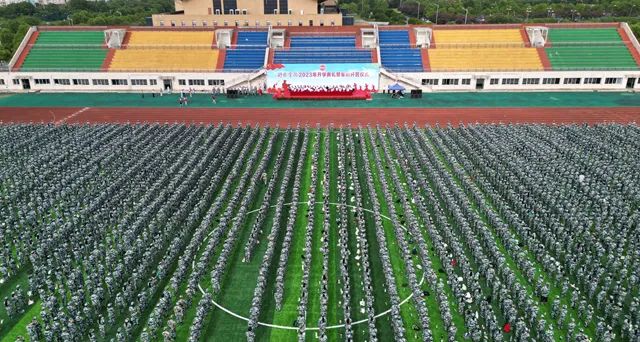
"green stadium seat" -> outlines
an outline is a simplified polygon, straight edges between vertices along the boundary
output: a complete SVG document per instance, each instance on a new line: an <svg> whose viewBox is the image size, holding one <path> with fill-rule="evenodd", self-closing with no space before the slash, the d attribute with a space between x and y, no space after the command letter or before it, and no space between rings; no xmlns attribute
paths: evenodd
<svg viewBox="0 0 640 342"><path fill-rule="evenodd" d="M102 31L45 31L40 33L34 45L30 51L21 67L21 71L40 70L61 70L96 71L100 70L109 50L103 47L104 39Z"/></svg>
<svg viewBox="0 0 640 342"><path fill-rule="evenodd" d="M545 49L553 70L598 70L609 69L632 70L639 69L636 63L627 47L622 40L616 28L596 28L592 29L549 29L549 41L552 46Z"/></svg>

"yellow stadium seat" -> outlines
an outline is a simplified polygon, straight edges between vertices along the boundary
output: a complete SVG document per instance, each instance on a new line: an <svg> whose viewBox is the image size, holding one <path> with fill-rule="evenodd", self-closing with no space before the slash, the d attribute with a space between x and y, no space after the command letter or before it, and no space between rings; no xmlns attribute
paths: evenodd
<svg viewBox="0 0 640 342"><path fill-rule="evenodd" d="M429 49L430 66L432 71L467 71L496 70L543 70L543 66L536 49L530 48L455 48L449 49L445 48Z"/></svg>
<svg viewBox="0 0 640 342"><path fill-rule="evenodd" d="M154 46L181 45L200 46L204 47L208 46L212 46L214 38L214 32L202 31L170 32L172 31L132 31L130 37L128 44L129 47L150 47Z"/></svg>
<svg viewBox="0 0 640 342"><path fill-rule="evenodd" d="M514 44L523 44L524 42L519 29L482 29L460 30L439 30L434 30L434 35L436 46L446 47L447 45L464 44L469 44L480 45L484 44L489 45L494 44L498 45L503 44L509 45Z"/></svg>
<svg viewBox="0 0 640 342"><path fill-rule="evenodd" d="M166 49L125 49L116 51L109 68L110 71L194 71L215 70L218 59L218 50L206 49L185 49L174 48Z"/></svg>

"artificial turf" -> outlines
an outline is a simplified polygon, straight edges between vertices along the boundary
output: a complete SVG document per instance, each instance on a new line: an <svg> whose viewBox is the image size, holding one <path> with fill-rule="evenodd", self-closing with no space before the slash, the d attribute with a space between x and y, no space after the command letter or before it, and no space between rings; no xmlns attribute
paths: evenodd
<svg viewBox="0 0 640 342"><path fill-rule="evenodd" d="M529 108L536 107L640 107L640 93L626 92L459 92L446 93L426 93L422 99L393 99L387 94L374 94L371 101L277 101L268 96L249 96L236 99L229 99L223 96L218 97L217 104L212 104L208 94L195 94L190 100L189 107L194 108L424 108L492 108L515 107ZM144 95L132 93L37 93L35 94L16 94L0 97L0 107L93 107L98 108L127 107L178 108L178 94L152 97L148 94Z"/></svg>

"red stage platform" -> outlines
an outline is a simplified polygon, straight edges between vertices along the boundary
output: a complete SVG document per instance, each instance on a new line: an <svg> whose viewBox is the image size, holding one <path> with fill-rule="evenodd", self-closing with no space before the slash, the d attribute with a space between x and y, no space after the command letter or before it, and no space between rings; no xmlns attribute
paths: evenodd
<svg viewBox="0 0 640 342"><path fill-rule="evenodd" d="M321 92L305 91L291 92L287 90L283 92L277 92L273 97L278 100L366 100L371 99L371 93L366 91L361 90L357 90L348 92Z"/></svg>

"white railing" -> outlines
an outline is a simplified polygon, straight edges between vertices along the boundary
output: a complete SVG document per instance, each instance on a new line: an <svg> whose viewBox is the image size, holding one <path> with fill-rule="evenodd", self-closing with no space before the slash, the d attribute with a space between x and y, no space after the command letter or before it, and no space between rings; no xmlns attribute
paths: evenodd
<svg viewBox="0 0 640 342"><path fill-rule="evenodd" d="M640 55L640 44L638 40L633 33L629 26L626 22L624 22L620 24L622 28L626 33L629 38L631 43L635 48Z"/></svg>
<svg viewBox="0 0 640 342"><path fill-rule="evenodd" d="M15 64L22 54L29 40L30 40L32 35L37 31L37 27L35 26L31 26L33 27L30 27L27 33L24 37L21 43L12 58L9 63L9 70L13 69L13 68Z"/></svg>
<svg viewBox="0 0 640 342"><path fill-rule="evenodd" d="M226 85L227 89L231 89L236 87L244 83L251 84L249 83L253 81L266 73L266 70L262 69L252 74L246 75L245 75L235 78L227 82L225 82L225 87Z"/></svg>
<svg viewBox="0 0 640 342"><path fill-rule="evenodd" d="M381 67L380 72L381 76L385 76L389 78L389 79L393 79L396 82L401 82L406 84L417 89L423 88L422 87L422 85L418 84L416 81L409 79L387 69Z"/></svg>

